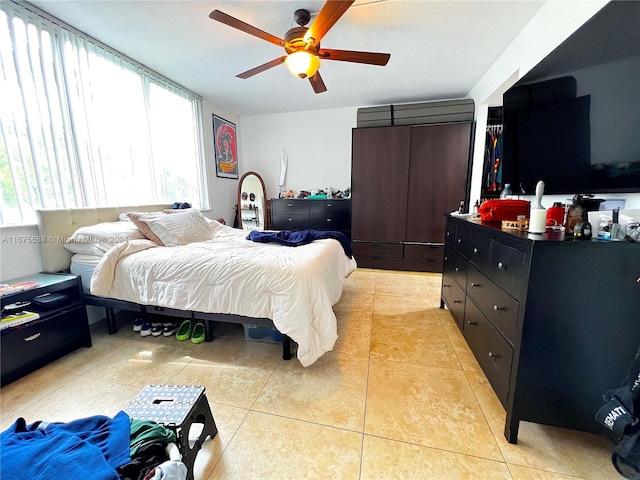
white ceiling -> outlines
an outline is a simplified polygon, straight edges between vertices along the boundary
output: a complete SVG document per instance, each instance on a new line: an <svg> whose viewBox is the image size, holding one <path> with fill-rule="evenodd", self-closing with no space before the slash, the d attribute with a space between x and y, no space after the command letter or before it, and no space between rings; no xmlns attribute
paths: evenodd
<svg viewBox="0 0 640 480"><path fill-rule="evenodd" d="M279 47L208 18L210 11L217 9L282 39L288 29L294 27L293 12L302 7L316 14L324 4L324 0L235 0L215 1L170 0L160 1L76 0L32 0L32 4L208 99L238 116L346 107L404 103L465 97L541 7L544 1L508 0L493 1L483 0L358 0L338 21L321 42L324 48L390 53L392 57L386 67L323 60L320 71L329 91L315 95L308 81L294 78L283 64L246 80L238 79L235 75L283 55L284 51Z"/></svg>

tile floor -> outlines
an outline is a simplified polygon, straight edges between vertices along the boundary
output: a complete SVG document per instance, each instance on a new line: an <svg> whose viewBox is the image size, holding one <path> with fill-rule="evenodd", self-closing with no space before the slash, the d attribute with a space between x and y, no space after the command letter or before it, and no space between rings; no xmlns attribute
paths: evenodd
<svg viewBox="0 0 640 480"><path fill-rule="evenodd" d="M1 389L0 428L6 429L18 416L30 423L37 420L66 421L96 414L116 415L146 384L203 384L220 433L206 442L196 461L195 479L517 479L619 479L609 460L613 444L601 436L522 422L517 446L508 444L503 435L504 411L448 312L439 309L440 275L391 272L360 269L347 278L341 301L334 307L338 320L339 339L333 351L305 370L296 360L282 361L280 345L245 340L241 325L220 325L215 342L197 345L163 337L140 337L125 324L116 335L110 337L102 323L93 327L94 347L79 350Z"/></svg>

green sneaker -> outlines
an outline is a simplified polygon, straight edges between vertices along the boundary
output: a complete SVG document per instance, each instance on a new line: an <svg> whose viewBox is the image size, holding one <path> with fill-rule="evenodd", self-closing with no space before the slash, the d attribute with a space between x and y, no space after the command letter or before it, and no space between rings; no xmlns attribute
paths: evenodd
<svg viewBox="0 0 640 480"><path fill-rule="evenodd" d="M187 340L191 337L192 331L192 325L191 320L184 320L181 324L176 333L176 339L182 341Z"/></svg>
<svg viewBox="0 0 640 480"><path fill-rule="evenodd" d="M191 336L191 340L194 344L198 344L201 343L205 341L205 328L203 323L198 323L194 326L193 331Z"/></svg>

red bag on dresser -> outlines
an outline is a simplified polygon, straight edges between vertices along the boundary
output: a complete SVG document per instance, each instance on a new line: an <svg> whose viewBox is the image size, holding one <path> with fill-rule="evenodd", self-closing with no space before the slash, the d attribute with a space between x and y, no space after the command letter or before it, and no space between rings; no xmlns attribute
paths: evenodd
<svg viewBox="0 0 640 480"><path fill-rule="evenodd" d="M478 213L480 214L482 221L492 221L499 222L503 220L517 220L519 216L524 216L524 218L529 218L530 206L530 202L525 200L505 199L491 199L483 202L478 209Z"/></svg>

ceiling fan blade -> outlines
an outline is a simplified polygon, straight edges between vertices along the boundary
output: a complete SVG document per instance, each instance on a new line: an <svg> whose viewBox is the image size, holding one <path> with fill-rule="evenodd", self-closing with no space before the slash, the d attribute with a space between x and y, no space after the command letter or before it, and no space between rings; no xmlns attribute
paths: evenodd
<svg viewBox="0 0 640 480"><path fill-rule="evenodd" d="M283 63L287 55L285 55L247 71L236 75L236 78L247 79L253 76Z"/></svg>
<svg viewBox="0 0 640 480"><path fill-rule="evenodd" d="M355 1L353 0L348 0L344 1L340 0L327 0L327 1L318 14L312 25L310 26L305 38L311 37L315 39L312 43L313 45L317 45L325 35Z"/></svg>
<svg viewBox="0 0 640 480"><path fill-rule="evenodd" d="M344 50L324 49L320 49L319 53L319 57L324 60L333 60L351 62L385 66L388 62L390 58L390 54L384 53L376 53Z"/></svg>
<svg viewBox="0 0 640 480"><path fill-rule="evenodd" d="M289 43L284 40L261 30L238 19L218 10L214 10L209 15L210 18L254 36L267 41L276 45L284 47Z"/></svg>
<svg viewBox="0 0 640 480"><path fill-rule="evenodd" d="M327 91L327 89L320 75L319 71L317 71L313 76L309 77L309 80L312 87L315 93L318 94Z"/></svg>

